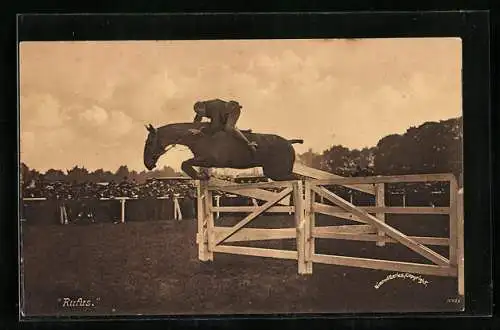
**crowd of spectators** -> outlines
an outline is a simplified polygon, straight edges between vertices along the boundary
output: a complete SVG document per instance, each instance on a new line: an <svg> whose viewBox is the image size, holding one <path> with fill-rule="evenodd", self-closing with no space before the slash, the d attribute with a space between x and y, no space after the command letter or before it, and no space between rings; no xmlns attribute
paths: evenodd
<svg viewBox="0 0 500 330"><path fill-rule="evenodd" d="M196 190L194 182L180 179L172 180L157 180L153 179L142 183L127 180L117 183L113 182L105 183L81 182L82 183L64 181L52 182L47 181L31 182L22 188L23 198L22 218L29 222L38 223L45 221L49 223L62 222L104 222L108 221L119 222L122 215L120 204L114 198L129 198L126 209L126 218L134 220L145 219L156 220L173 219L175 205L179 206L184 218L194 218ZM44 202L29 202L34 199L42 200Z"/></svg>
<svg viewBox="0 0 500 330"><path fill-rule="evenodd" d="M22 188L23 198L40 198L66 200L97 199L119 197L125 197L141 199L148 198L171 198L176 197L183 198L196 192L194 183L186 180L150 180L144 183L139 183L125 180L121 182L98 183L86 182L81 183L71 182L44 182L32 183Z"/></svg>
<svg viewBox="0 0 500 330"><path fill-rule="evenodd" d="M118 222L122 215L120 204L113 198L130 198L126 205L126 218L134 220L143 219L159 220L175 218L174 210L177 204L184 218L194 218L196 211L196 186L194 181L182 179L153 179L140 183L125 179L118 183L114 182L98 183L93 182L41 181L28 183L22 187L22 196L24 200L22 211L22 217L30 222L38 222L46 220L50 223L62 221L66 218L71 222L82 220L93 222L110 221ZM221 191L214 191L213 196L222 198L224 204L236 206L240 205L252 205L252 200ZM224 181L234 181L229 177L223 177Z"/></svg>

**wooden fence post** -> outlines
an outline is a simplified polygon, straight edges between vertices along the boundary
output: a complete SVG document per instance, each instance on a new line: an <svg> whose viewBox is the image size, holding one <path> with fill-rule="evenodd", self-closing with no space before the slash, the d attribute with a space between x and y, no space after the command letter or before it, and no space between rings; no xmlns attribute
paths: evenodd
<svg viewBox="0 0 500 330"><path fill-rule="evenodd" d="M459 296L463 297L465 293L464 276L464 245L463 238L464 240L463 225L464 216L463 201L463 188L458 189L458 182L454 176L450 181L450 199L449 203L450 208L449 221L449 236L450 240L449 251L449 255L450 265L457 268L457 283Z"/></svg>
<svg viewBox="0 0 500 330"><path fill-rule="evenodd" d="M306 241L305 248L306 274L313 274L313 260L312 260L314 253L314 239L313 235L314 229L315 215L313 207L315 199L315 194L312 190L310 186L310 182L306 180L304 186L305 193L304 194L304 204L305 232L305 239Z"/></svg>
<svg viewBox="0 0 500 330"><path fill-rule="evenodd" d="M209 261L208 242L207 231L205 219L206 219L205 204L204 200L206 199L207 195L207 183L204 181L197 180L197 209L198 231L196 241L198 245L198 257L200 261Z"/></svg>
<svg viewBox="0 0 500 330"><path fill-rule="evenodd" d="M126 200L122 198L120 199L121 205L121 223L125 223L125 204Z"/></svg>
<svg viewBox="0 0 500 330"><path fill-rule="evenodd" d="M208 242L208 259L213 262L214 255L213 251L215 247L215 229L213 209L213 195L212 191L207 188L205 193L204 206L205 204L204 211L204 217L205 215L204 221L206 224L206 229Z"/></svg>
<svg viewBox="0 0 500 330"><path fill-rule="evenodd" d="M385 207L385 183L377 183L376 186L376 207ZM382 231L378 231L378 235L379 239L380 240L376 241L376 245L380 247L385 246L385 233ZM383 222L385 222L385 214L386 213L382 212L380 213L376 213L376 217L382 221Z"/></svg>
<svg viewBox="0 0 500 330"><path fill-rule="evenodd" d="M458 284L458 292L461 297L464 297L465 293L464 272L464 206L463 195L464 189L462 188L458 191L457 210L457 218L458 222L457 229L457 250Z"/></svg>
<svg viewBox="0 0 500 330"><path fill-rule="evenodd" d="M298 255L298 273L303 274L307 273L306 266L306 262L305 255L306 251L305 247L306 245L306 240L305 229L306 223L304 213L303 192L302 181L297 181L293 183L293 190L294 210L294 214L296 229L296 244Z"/></svg>
<svg viewBox="0 0 500 330"><path fill-rule="evenodd" d="M179 202L179 198L178 196L174 196L173 199L174 216L174 220L181 221L182 219L182 214Z"/></svg>
<svg viewBox="0 0 500 330"><path fill-rule="evenodd" d="M222 196L218 195L216 196L215 197L216 207L220 207L220 197ZM220 217L220 213L218 210L216 213L216 219L219 219Z"/></svg>
<svg viewBox="0 0 500 330"><path fill-rule="evenodd" d="M67 216L66 205L64 201L62 202L61 202L59 206L60 216L60 221L62 225L64 225L68 224L68 218Z"/></svg>
<svg viewBox="0 0 500 330"><path fill-rule="evenodd" d="M457 199L458 187L456 179L452 178L449 182L450 183L449 192L450 195L449 200L450 213L449 216L449 237L450 241L449 248L449 259L451 267L456 267L458 263L457 262L457 246L459 239L457 232L458 219L457 214Z"/></svg>

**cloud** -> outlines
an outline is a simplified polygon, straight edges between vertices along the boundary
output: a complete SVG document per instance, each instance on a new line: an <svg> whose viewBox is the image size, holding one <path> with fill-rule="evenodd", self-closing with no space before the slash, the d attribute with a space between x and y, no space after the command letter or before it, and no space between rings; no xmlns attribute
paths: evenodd
<svg viewBox="0 0 500 330"><path fill-rule="evenodd" d="M434 80L434 73L415 72L398 85L392 84L384 84L370 90L353 88L351 94L344 96L336 113L337 119L346 124L335 128L339 143L351 148L360 148L374 145L373 141L376 141L386 135L394 133L403 133L408 127L418 125L426 121L435 120L457 116L460 112L460 93L458 89L448 94L438 92L443 89L439 80ZM376 117L376 121L368 119Z"/></svg>
<svg viewBox="0 0 500 330"><path fill-rule="evenodd" d="M80 140L77 137L77 135L73 129L68 127L60 127L48 130L21 131L20 146L21 161L38 170L44 171L50 168L59 168L62 166L70 166L70 164L75 164L75 159L80 159L79 144Z"/></svg>
<svg viewBox="0 0 500 330"><path fill-rule="evenodd" d="M34 144L36 143L35 136L34 132L28 131L22 131L20 135L20 150L22 155L21 158L24 158L24 155L28 155L32 154L35 150L36 145Z"/></svg>
<svg viewBox="0 0 500 330"><path fill-rule="evenodd" d="M81 121L80 125L80 129L83 134L88 133L91 129L93 134L86 137L87 138L98 140L105 140L101 142L96 141L96 145L102 144L104 145L115 144L123 139L121 138L132 130L134 123L133 119L122 111L112 110L107 110L100 106L95 105L86 109L79 114L79 117Z"/></svg>
<svg viewBox="0 0 500 330"><path fill-rule="evenodd" d="M409 80L408 86L410 94L414 100L424 101L431 100L437 96L436 91L442 89L437 87L441 87L441 80L434 80L436 74L425 74L417 72L412 74Z"/></svg>
<svg viewBox="0 0 500 330"><path fill-rule="evenodd" d="M108 119L108 114L104 108L97 106L93 106L80 114L81 119L82 119L95 126L100 126L107 123Z"/></svg>
<svg viewBox="0 0 500 330"><path fill-rule="evenodd" d="M34 126L38 127L51 128L63 125L68 118L67 114L63 113L59 101L55 97L50 94L44 93L32 93L34 94L23 95L21 96L20 105L20 113L22 124L23 126L34 127Z"/></svg>
<svg viewBox="0 0 500 330"><path fill-rule="evenodd" d="M111 114L109 121L108 119L109 134L116 137L116 139L120 139L124 135L128 134L132 129L134 124L133 119L124 113L119 111L112 111Z"/></svg>
<svg viewBox="0 0 500 330"><path fill-rule="evenodd" d="M137 80L125 80L116 86L111 99L107 104L107 106L120 109L129 116L137 120L143 121L147 121L161 114L162 110L169 101L178 97L182 94L182 89L177 86L177 81L171 77L167 70L162 70L153 74L148 74L143 76Z"/></svg>

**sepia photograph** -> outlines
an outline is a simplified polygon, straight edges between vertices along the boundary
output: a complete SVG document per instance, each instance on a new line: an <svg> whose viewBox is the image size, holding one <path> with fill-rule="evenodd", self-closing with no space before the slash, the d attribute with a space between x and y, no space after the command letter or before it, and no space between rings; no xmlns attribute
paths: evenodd
<svg viewBox="0 0 500 330"><path fill-rule="evenodd" d="M401 38L59 41L22 41L19 46L20 313L24 316L207 315L460 312L465 309L463 181L462 39L449 37Z"/></svg>

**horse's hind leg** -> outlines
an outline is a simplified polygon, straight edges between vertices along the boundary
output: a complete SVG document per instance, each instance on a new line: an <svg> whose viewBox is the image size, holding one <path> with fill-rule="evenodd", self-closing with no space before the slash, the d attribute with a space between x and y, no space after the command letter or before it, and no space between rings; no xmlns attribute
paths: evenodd
<svg viewBox="0 0 500 330"><path fill-rule="evenodd" d="M289 168L284 168L281 166L276 166L264 165L263 168L263 174L268 178L269 178L274 181L289 181L298 180L298 176L292 172Z"/></svg>
<svg viewBox="0 0 500 330"><path fill-rule="evenodd" d="M293 169L295 160L295 156L294 151L291 145L287 144L284 149L283 147L279 148L268 158L264 160L262 166L264 174L269 178L275 181L283 181L298 180L298 177L293 173Z"/></svg>

